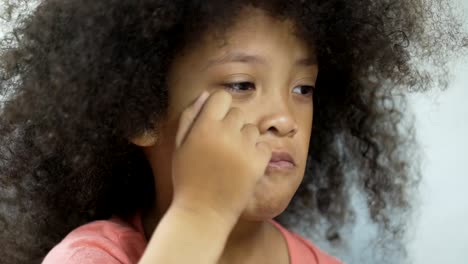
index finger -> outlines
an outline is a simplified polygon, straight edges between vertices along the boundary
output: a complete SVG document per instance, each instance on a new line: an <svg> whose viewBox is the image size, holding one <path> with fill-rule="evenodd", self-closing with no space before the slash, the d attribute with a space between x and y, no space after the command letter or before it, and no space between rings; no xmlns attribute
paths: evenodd
<svg viewBox="0 0 468 264"><path fill-rule="evenodd" d="M179 126L178 131L176 137L176 149L180 146L186 137L198 116L199 116L200 111L209 95L208 91L205 91L182 113L181 118L179 122Z"/></svg>

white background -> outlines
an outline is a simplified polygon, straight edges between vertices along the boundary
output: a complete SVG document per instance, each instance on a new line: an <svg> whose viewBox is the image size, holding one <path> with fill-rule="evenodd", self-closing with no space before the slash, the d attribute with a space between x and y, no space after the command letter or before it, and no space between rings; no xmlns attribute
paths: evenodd
<svg viewBox="0 0 468 264"><path fill-rule="evenodd" d="M419 215L415 218L414 238L410 246L410 251L416 264L452 264L459 263L468 264L468 58L462 58L460 63L453 68L453 81L447 90L440 92L435 91L425 94L415 94L410 97L412 107L416 114L417 122L418 138L424 150L423 177L421 192ZM461 6L468 21L468 0L460 0Z"/></svg>
<svg viewBox="0 0 468 264"><path fill-rule="evenodd" d="M414 240L411 244L411 252L415 259L415 263L421 264L456 263L468 263L468 126L468 62L457 67L453 84L446 91L439 93L433 93L424 96L418 95L412 95L413 108L417 115L417 127L420 141L425 153L423 165L423 180L421 188L420 209L419 215L415 220L415 235Z"/></svg>

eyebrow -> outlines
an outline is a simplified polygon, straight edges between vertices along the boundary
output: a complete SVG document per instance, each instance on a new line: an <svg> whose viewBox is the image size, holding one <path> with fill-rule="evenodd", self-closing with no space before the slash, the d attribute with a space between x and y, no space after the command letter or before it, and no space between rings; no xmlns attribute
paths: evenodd
<svg viewBox="0 0 468 264"><path fill-rule="evenodd" d="M266 59L262 57L257 55L240 52L230 52L219 58L210 60L209 60L204 69L217 65L236 62L243 63L257 64L266 65L267 63ZM295 64L297 66L312 66L317 64L317 60L315 56L311 56L313 57L302 58L296 61Z"/></svg>

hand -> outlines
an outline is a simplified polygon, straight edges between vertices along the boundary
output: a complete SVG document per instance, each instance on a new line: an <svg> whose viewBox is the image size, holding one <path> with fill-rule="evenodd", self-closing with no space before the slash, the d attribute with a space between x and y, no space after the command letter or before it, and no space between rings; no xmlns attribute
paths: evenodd
<svg viewBox="0 0 468 264"><path fill-rule="evenodd" d="M238 108L231 108L232 96L224 91L218 91L209 96L206 91L199 97L197 101L185 109L181 116L175 142L176 146L172 159L172 172L174 191L174 198L172 206L176 206L198 212L213 211L230 220L237 220L252 196L259 178L263 176L271 156L271 149L267 143L259 141L259 131L256 125L246 123L242 111Z"/></svg>

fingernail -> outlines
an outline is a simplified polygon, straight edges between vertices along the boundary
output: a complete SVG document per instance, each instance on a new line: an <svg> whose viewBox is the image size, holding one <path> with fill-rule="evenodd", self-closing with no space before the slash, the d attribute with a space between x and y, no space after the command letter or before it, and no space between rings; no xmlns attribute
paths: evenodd
<svg viewBox="0 0 468 264"><path fill-rule="evenodd" d="M210 94L206 91L203 91L201 95L200 94L200 98L203 98L199 100L204 101L209 95Z"/></svg>
<svg viewBox="0 0 468 264"><path fill-rule="evenodd" d="M206 91L203 91L201 95L198 98L195 104L196 107L198 107L203 104L203 103L209 95L210 94Z"/></svg>

